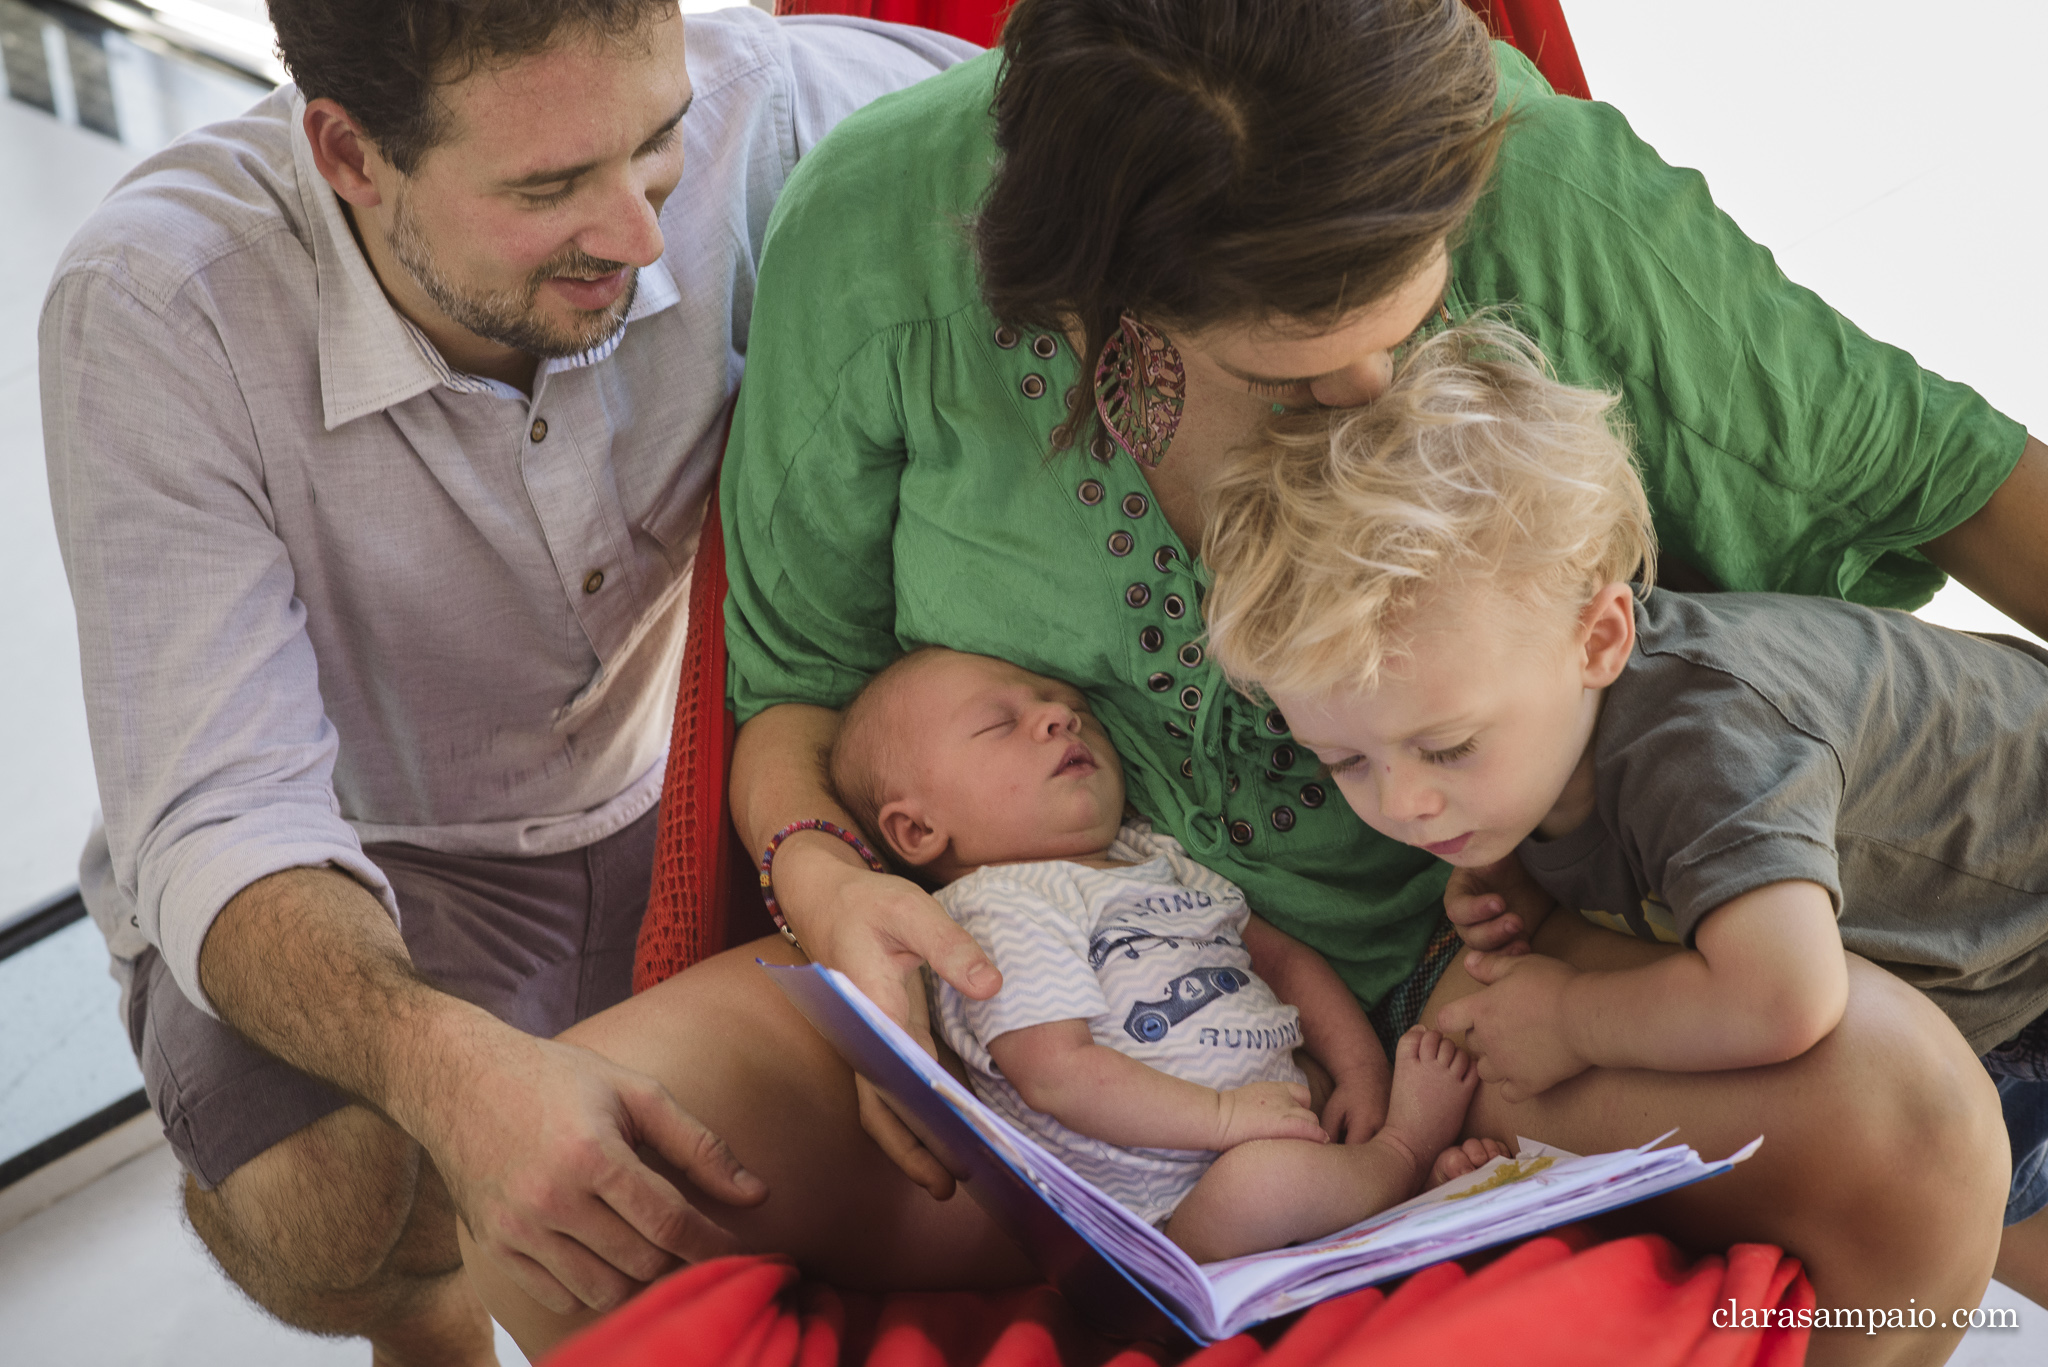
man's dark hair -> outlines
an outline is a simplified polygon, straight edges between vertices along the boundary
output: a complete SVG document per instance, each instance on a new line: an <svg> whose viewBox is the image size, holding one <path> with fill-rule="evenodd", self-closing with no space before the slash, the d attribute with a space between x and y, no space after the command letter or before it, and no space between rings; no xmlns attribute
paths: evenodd
<svg viewBox="0 0 2048 1367"><path fill-rule="evenodd" d="M975 226L985 296L996 316L1011 324L1058 331L1077 321L1085 335L1082 377L1054 446L1063 447L1095 430L1089 368L1125 309L1166 329L1286 319L1328 327L1402 286L1463 223L1486 186L1505 127L1494 115L1497 78L1485 28L1460 0L1018 0L1003 30L1004 65L993 102L1000 164Z"/></svg>
<svg viewBox="0 0 2048 1367"><path fill-rule="evenodd" d="M676 11L675 0L267 0L282 60L306 99L331 98L342 106L399 172L411 175L426 152L446 135L447 110L436 94L438 87L459 82L480 68L530 56L549 48L564 30L618 39L631 37L649 20Z"/></svg>

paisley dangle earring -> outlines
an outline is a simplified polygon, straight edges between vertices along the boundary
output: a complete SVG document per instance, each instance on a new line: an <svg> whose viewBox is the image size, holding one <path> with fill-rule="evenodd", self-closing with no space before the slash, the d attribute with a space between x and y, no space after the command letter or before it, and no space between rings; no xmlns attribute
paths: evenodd
<svg viewBox="0 0 2048 1367"><path fill-rule="evenodd" d="M1097 413L1111 441L1143 466L1154 469L1164 460L1177 428L1184 408L1185 372L1180 353L1165 336L1125 311L1120 318L1119 327L1104 346L1094 373L1093 386ZM1111 453L1105 450L1097 454L1105 460Z"/></svg>

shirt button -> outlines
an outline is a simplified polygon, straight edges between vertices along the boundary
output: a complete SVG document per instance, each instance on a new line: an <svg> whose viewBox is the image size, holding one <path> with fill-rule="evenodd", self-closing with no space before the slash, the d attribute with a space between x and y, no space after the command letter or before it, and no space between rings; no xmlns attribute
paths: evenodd
<svg viewBox="0 0 2048 1367"><path fill-rule="evenodd" d="M1314 809L1322 806L1326 799L1326 792L1320 784L1310 783L1303 786L1299 795L1304 806Z"/></svg>
<svg viewBox="0 0 2048 1367"><path fill-rule="evenodd" d="M1189 642L1181 647L1177 653L1177 657L1183 666L1191 669L1199 666L1204 658L1203 648L1197 643Z"/></svg>
<svg viewBox="0 0 2048 1367"><path fill-rule="evenodd" d="M603 570L592 570L583 581L583 590L587 595L596 593L604 586L605 578Z"/></svg>
<svg viewBox="0 0 2048 1367"><path fill-rule="evenodd" d="M1129 585L1126 591L1125 598L1128 605L1135 609L1144 607L1150 602L1151 592L1149 586L1141 583Z"/></svg>
<svg viewBox="0 0 2048 1367"><path fill-rule="evenodd" d="M1111 554L1118 557L1128 556L1133 548L1134 541L1130 533L1120 530L1111 534L1107 542L1107 547Z"/></svg>
<svg viewBox="0 0 2048 1367"><path fill-rule="evenodd" d="M1031 373L1024 376L1020 384L1021 391L1027 398L1035 400L1042 397L1046 391L1046 384L1043 378L1035 373Z"/></svg>
<svg viewBox="0 0 2048 1367"><path fill-rule="evenodd" d="M1288 728L1284 715L1276 709L1267 711L1263 720L1264 725L1269 732L1276 735L1286 734Z"/></svg>
<svg viewBox="0 0 2048 1367"><path fill-rule="evenodd" d="M1057 344L1053 336L1041 334L1033 339L1031 347L1033 353L1041 359L1050 359L1057 353Z"/></svg>
<svg viewBox="0 0 2048 1367"><path fill-rule="evenodd" d="M1282 744L1273 750L1271 758L1274 767L1283 770L1291 768L1297 760L1297 753L1291 745Z"/></svg>
<svg viewBox="0 0 2048 1367"><path fill-rule="evenodd" d="M546 439L549 429L546 419L536 418L533 422L530 429L530 438L533 443L537 444L542 442Z"/></svg>
<svg viewBox="0 0 2048 1367"><path fill-rule="evenodd" d="M1158 627L1146 627L1140 632L1139 642L1142 648L1149 653L1157 652L1163 645L1163 633Z"/></svg>
<svg viewBox="0 0 2048 1367"><path fill-rule="evenodd" d="M1171 687L1172 681L1171 676L1164 672L1156 672L1148 677L1148 687L1155 692L1165 692Z"/></svg>
<svg viewBox="0 0 2048 1367"><path fill-rule="evenodd" d="M1200 688L1193 685L1189 685L1181 690L1179 697L1181 704L1187 711L1192 712L1197 711L1202 700L1202 692Z"/></svg>
<svg viewBox="0 0 2048 1367"><path fill-rule="evenodd" d="M1296 823L1296 816L1292 809L1285 806L1274 808L1270 815L1271 824L1275 830L1284 833L1290 831Z"/></svg>
<svg viewBox="0 0 2048 1367"><path fill-rule="evenodd" d="M1090 479L1082 481L1077 488L1077 498L1086 506L1094 506L1100 504L1104 496L1104 486L1098 481Z"/></svg>
<svg viewBox="0 0 2048 1367"><path fill-rule="evenodd" d="M1126 494L1121 503L1122 510L1127 517L1134 519L1143 517L1148 510L1149 502L1145 495L1138 493Z"/></svg>
<svg viewBox="0 0 2048 1367"><path fill-rule="evenodd" d="M1156 569L1162 573L1168 572L1177 559L1177 552L1171 547L1162 547L1155 551L1152 559Z"/></svg>
<svg viewBox="0 0 2048 1367"><path fill-rule="evenodd" d="M994 330L993 339L998 347L1005 350L1014 349L1020 341L1020 336L1016 331L1006 326L999 326Z"/></svg>
<svg viewBox="0 0 2048 1367"><path fill-rule="evenodd" d="M1162 607L1168 617L1177 620L1184 616L1185 610L1184 600L1177 594L1168 594L1162 601Z"/></svg>
<svg viewBox="0 0 2048 1367"><path fill-rule="evenodd" d="M1241 820L1230 822L1229 831L1229 836L1233 844L1241 846L1249 844L1253 837L1253 829L1248 822Z"/></svg>

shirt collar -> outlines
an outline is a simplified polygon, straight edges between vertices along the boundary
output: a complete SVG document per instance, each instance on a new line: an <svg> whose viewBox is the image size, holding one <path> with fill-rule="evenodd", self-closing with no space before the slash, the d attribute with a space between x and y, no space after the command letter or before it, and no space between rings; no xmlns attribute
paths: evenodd
<svg viewBox="0 0 2048 1367"><path fill-rule="evenodd" d="M438 385L459 393L493 393L524 398L500 382L454 370L420 329L392 306L359 248L336 195L318 171L304 129L305 98L294 93L291 136L298 179L307 214L318 292L318 338L324 426L329 432L357 418L389 408ZM617 331L584 352L546 362L542 374L596 365L612 357L631 323L676 305L681 294L665 262L658 260L638 272L635 301Z"/></svg>

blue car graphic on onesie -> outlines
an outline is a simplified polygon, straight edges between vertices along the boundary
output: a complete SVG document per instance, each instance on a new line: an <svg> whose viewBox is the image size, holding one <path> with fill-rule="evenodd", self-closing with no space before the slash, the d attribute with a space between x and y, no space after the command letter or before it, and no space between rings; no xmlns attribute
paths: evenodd
<svg viewBox="0 0 2048 1367"><path fill-rule="evenodd" d="M1172 1027L1221 997L1236 992L1251 982L1250 974L1240 968L1222 966L1201 968L1174 978L1166 987L1166 998L1161 1001L1140 1001L1132 1005L1122 1028L1140 1043L1155 1043L1165 1038Z"/></svg>

